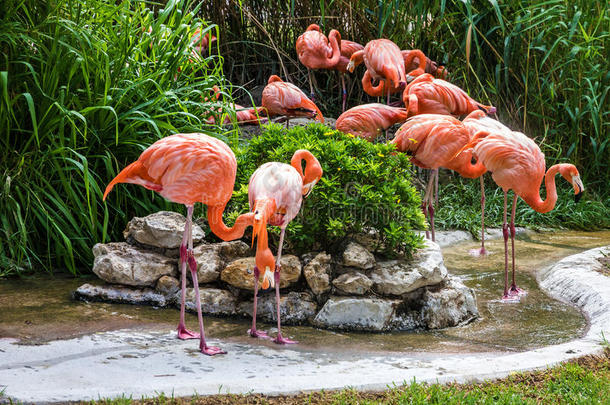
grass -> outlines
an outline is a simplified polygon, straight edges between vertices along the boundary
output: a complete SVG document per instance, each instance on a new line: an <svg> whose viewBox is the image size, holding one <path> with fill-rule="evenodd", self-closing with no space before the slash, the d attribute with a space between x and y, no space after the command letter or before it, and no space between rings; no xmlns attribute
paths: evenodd
<svg viewBox="0 0 610 405"><path fill-rule="evenodd" d="M134 399L127 397L116 399L102 399L81 404L126 405L242 404L258 405L295 404L357 404L361 405L368 404L538 404L543 403L572 404L609 404L608 394L610 390L610 349L606 348L601 356L588 356L541 371L511 374L508 378L480 383L462 384L425 384L413 382L398 386L393 386L382 392L362 392L349 388L339 391L321 391L293 396L278 396L272 397L258 394L198 396L183 398L177 398L160 394L154 398Z"/></svg>

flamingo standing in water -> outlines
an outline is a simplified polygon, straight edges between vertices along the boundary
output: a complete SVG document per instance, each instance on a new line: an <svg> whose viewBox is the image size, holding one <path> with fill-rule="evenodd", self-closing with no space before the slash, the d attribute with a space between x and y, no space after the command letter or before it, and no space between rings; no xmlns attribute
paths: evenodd
<svg viewBox="0 0 610 405"><path fill-rule="evenodd" d="M450 115L430 114L422 114L410 118L400 127L391 143L395 145L398 150L412 155L411 162L420 167L433 170L423 196L422 208L425 216L430 218L431 240L435 241L434 214L434 191L439 168L443 167L456 171L465 178L479 178L486 170L485 166L478 160L474 165L471 161L472 151L459 152L471 139L469 131L463 123ZM427 230L426 237L430 236Z"/></svg>
<svg viewBox="0 0 610 405"><path fill-rule="evenodd" d="M276 75L272 75L269 79L262 93L262 106L272 115L281 115L286 117L286 127L288 127L288 120L292 117L305 117L314 118L321 122L325 122L321 112L314 102L309 99L298 87L290 83L284 81Z"/></svg>
<svg viewBox="0 0 610 405"><path fill-rule="evenodd" d="M254 271L254 301L252 327L248 332L252 337L258 337L267 338L267 333L256 330L256 311L257 305L258 283L261 269L263 273L263 288L275 285L278 334L274 342L280 344L293 344L298 342L283 337L281 333L280 308L280 286L281 256L286 226L299 212L303 198L309 194L322 175L322 169L317 159L308 150L297 150L292 157L290 165L277 162L269 162L258 168L251 176L248 189L250 207L254 213L253 240L258 237ZM267 223L280 227L281 230L276 262L268 246ZM303 173L302 165L305 161L305 172Z"/></svg>
<svg viewBox="0 0 610 405"><path fill-rule="evenodd" d="M471 139L480 131L497 132L506 133L509 137L513 132L507 127L498 121L490 117L484 112L481 110L475 110L468 115L462 122L468 129L470 133ZM483 256L489 253L485 248L485 227L484 223L485 213L485 195L483 174L478 178L480 179L481 197L481 249L471 249L470 254L474 256Z"/></svg>
<svg viewBox="0 0 610 405"><path fill-rule="evenodd" d="M430 114L465 115L479 109L489 114L495 113L496 107L481 104L473 99L462 89L442 79L436 79L430 74L424 74L419 76L406 87L403 93L403 101L411 116L419 114Z"/></svg>
<svg viewBox="0 0 610 405"><path fill-rule="evenodd" d="M577 169L573 164L558 164L551 166L545 174L545 158L537 144L531 139L522 133L514 131L510 134L499 131L479 131L463 149L471 152L475 158L489 169L496 184L504 190L503 233L505 248L505 282L503 300L515 301L526 292L517 287L515 280L515 251L514 244L515 230L514 226L517 202L517 196L521 197L527 204L537 212L544 213L551 211L555 206L557 199L555 177L558 172L571 184L574 189L576 202L580 199L582 193L585 189ZM508 288L508 248L509 228L511 241L512 259L512 285ZM507 196L509 190L513 190L513 198L510 227L507 224ZM544 178L546 193L546 199L542 200L540 193L540 185Z"/></svg>
<svg viewBox="0 0 610 405"><path fill-rule="evenodd" d="M103 200L117 183L129 183L138 184L155 191L170 201L183 204L187 207L185 229L180 249L180 264L182 288L180 318L178 329L178 339L200 339L200 349L204 354L211 355L227 353L217 347L206 345L197 276L197 264L193 254L192 225L192 216L195 202L201 202L208 205L208 222L212 231L223 240L233 240L241 237L247 227L253 223L254 214L250 213L240 215L231 229L223 223L222 215L226 205L232 196L237 167L236 159L232 151L224 142L204 134L194 133L172 135L157 141L145 150L136 161L124 168L108 185L104 193ZM190 332L185 326L185 308L186 266L187 262L190 268L196 299L196 304L200 333Z"/></svg>
<svg viewBox="0 0 610 405"><path fill-rule="evenodd" d="M377 39L367 43L363 50L354 52L351 57L346 70L352 73L356 66L364 62L367 68L365 75L369 74L370 78L375 80L379 79L384 81L385 91L387 95L387 104L389 104L389 99L392 87L403 88L407 83L404 60L399 47L393 42L387 39Z"/></svg>
<svg viewBox="0 0 610 405"><path fill-rule="evenodd" d="M372 142L381 132L386 130L393 125L397 123L403 122L408 118L408 113L406 109L375 103L356 106L350 109L339 116L336 122L336 129L346 133L350 133L366 139Z"/></svg>

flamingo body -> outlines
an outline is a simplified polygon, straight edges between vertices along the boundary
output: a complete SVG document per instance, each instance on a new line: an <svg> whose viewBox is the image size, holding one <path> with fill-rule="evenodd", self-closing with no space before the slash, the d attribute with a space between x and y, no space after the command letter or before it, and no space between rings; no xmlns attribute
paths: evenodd
<svg viewBox="0 0 610 405"><path fill-rule="evenodd" d="M309 99L299 88L292 84L284 81L276 75L272 75L262 93L262 104L270 114L277 115L283 115L289 117L305 117L314 118L321 122L325 122L321 112L314 102Z"/></svg>
<svg viewBox="0 0 610 405"><path fill-rule="evenodd" d="M328 38L321 32L319 26L315 24L311 24L303 34L297 38L296 44L297 56L302 64L311 69L333 69L338 62L341 56L340 46L341 42L341 38L339 32L335 30L331 31Z"/></svg>
<svg viewBox="0 0 610 405"><path fill-rule="evenodd" d="M350 133L366 139L372 141L383 131L395 124L406 120L408 114L406 109L388 106L383 104L375 103L370 104L366 104L354 107L348 110L339 116L336 122L336 129L346 133Z"/></svg>

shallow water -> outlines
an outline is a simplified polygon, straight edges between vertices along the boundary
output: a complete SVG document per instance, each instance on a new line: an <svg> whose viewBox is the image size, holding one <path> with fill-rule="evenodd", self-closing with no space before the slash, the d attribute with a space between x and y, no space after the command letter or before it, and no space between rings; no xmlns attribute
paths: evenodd
<svg viewBox="0 0 610 405"><path fill-rule="evenodd" d="M464 242L442 250L449 272L462 278L467 285L475 289L481 317L468 325L436 331L406 332L378 334L335 332L306 327L284 327L283 334L301 342L295 349L375 352L382 351L419 353L424 357L426 352L458 352L521 351L564 342L582 335L586 328L586 321L579 311L570 306L551 299L539 290L535 280L535 272L567 256L595 247L610 244L610 231L596 232L577 232L567 231L520 236L516 242L517 284L529 293L518 303L503 303L500 299L503 288L503 240L493 240L486 243L492 255L482 258L474 258L468 255L469 249L478 247L477 242ZM129 328L166 331L175 328L179 312L175 309L157 309L146 306L78 302L71 300L69 293L85 282L95 282L93 278L74 278L42 276L29 279L0 281L0 337L17 337L22 344L43 344L47 341L103 331ZM255 343L244 334L250 323L249 319L222 319L209 317L204 318L207 336L232 342ZM187 323L193 328L196 324L196 315L187 314ZM267 328L274 334L273 326L259 323L260 329ZM257 344L274 345L268 341L258 340Z"/></svg>

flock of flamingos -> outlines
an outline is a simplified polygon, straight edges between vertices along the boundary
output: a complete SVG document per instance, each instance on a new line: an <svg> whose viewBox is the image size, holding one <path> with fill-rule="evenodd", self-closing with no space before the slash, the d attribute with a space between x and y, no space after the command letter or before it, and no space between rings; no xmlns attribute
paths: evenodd
<svg viewBox="0 0 610 405"><path fill-rule="evenodd" d="M481 178L487 170L504 192L503 232L505 248L505 281L503 301L517 301L525 292L515 284L514 223L518 195L537 212L548 212L554 208L557 199L555 176L558 172L573 186L577 201L584 189L577 168L571 164L557 164L545 171L545 156L534 141L522 133L511 130L490 116L496 109L473 100L460 88L446 81L447 71L430 60L419 50L403 51L389 39L377 39L363 45L341 39L339 32L332 29L327 38L313 23L296 41L298 59L309 69L332 69L341 72L344 111L346 94L343 72L353 72L356 66L364 62L366 69L362 82L364 90L372 96L386 96L387 104L364 104L346 111L337 119L336 129L371 140L394 124L404 122L391 142L401 152L408 153L415 165L433 171L423 197L423 212L430 220L431 236L434 240L434 198L439 167L451 169L468 178ZM282 336L279 306L280 259L286 226L297 215L302 203L323 174L321 163L308 150L297 150L289 163L270 162L259 167L250 178L248 192L251 212L240 215L231 229L224 224L222 214L233 192L237 166L234 154L224 142L200 133L170 135L155 142L111 181L105 190L104 200L116 183L133 183L155 191L168 200L185 205L187 209L185 229L180 251L180 264L182 292L178 339L200 339L200 350L206 355L225 354L221 348L206 345L197 276L197 264L193 255L192 218L194 203L199 202L208 205L208 221L212 232L225 241L241 238L248 226L253 226L253 239L257 238L254 274L254 304L252 326L248 331L251 337L269 338L265 332L256 329L256 311L259 277L263 275L262 287L275 286L278 333L273 342L280 344L298 343ZM261 113L291 117L305 116L324 121L317 105L297 87L273 74L263 92L261 108L247 109L236 105L238 123L258 121ZM186 264L190 269L196 298L200 334L190 331L185 325ZM280 227L281 233L276 259L268 247L267 224ZM203 53L215 37L196 31L193 40L194 53ZM512 285L508 284L508 242L510 234L512 255ZM507 222L507 192L514 191L510 227ZM390 105L390 94L402 92L403 108ZM539 188L544 177L547 199L541 199ZM482 188L482 218L484 214L484 192ZM311 94L313 99L313 83L309 72ZM484 244L477 254L486 254ZM457 116L467 116L461 122Z"/></svg>

